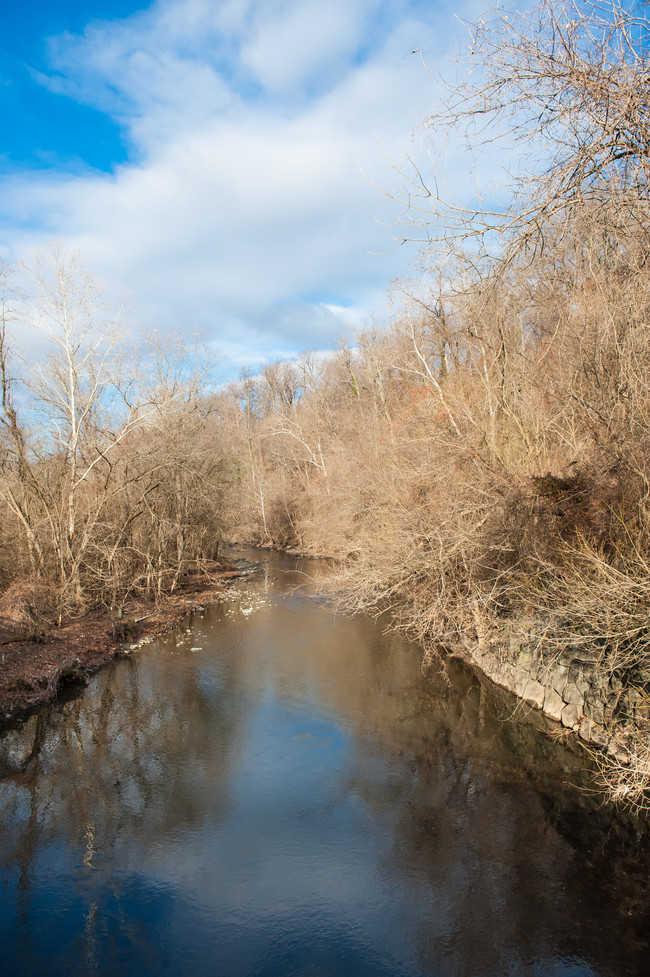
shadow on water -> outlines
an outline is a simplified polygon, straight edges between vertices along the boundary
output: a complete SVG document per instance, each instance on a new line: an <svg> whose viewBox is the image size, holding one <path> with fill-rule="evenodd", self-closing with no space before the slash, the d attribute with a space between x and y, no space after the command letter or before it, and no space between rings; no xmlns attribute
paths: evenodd
<svg viewBox="0 0 650 977"><path fill-rule="evenodd" d="M321 975L541 975L618 975L648 973L648 862L645 831L630 818L616 818L593 792L593 773L585 770L583 750L549 736L536 714L514 709L513 700L458 661L450 661L445 674L421 675L419 649L362 617L341 618L297 588L316 567L273 553L258 576L242 582L229 600L195 617L189 628L106 668L80 693L32 717L10 746L15 770L0 783L1 840L0 962L16 974Z"/></svg>

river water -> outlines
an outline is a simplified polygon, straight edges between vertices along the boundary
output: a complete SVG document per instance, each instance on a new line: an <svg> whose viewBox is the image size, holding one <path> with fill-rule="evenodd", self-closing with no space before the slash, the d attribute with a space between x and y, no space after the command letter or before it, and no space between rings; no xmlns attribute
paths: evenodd
<svg viewBox="0 0 650 977"><path fill-rule="evenodd" d="M195 616L190 627L103 669L85 689L37 715L23 732L22 768L0 782L0 972L15 975L169 975L175 977L354 977L469 977L650 974L647 856L632 824L616 822L591 794L579 751L536 728L541 722L459 662L422 675L418 648L362 617L338 617L300 586L314 565L265 553L262 573L238 583L227 601Z"/></svg>

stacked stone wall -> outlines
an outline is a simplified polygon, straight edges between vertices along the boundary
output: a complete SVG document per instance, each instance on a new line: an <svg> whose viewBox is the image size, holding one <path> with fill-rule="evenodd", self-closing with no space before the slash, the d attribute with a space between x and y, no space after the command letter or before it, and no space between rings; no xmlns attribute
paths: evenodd
<svg viewBox="0 0 650 977"><path fill-rule="evenodd" d="M636 732L650 723L649 676L642 676L637 684L607 669L600 652L584 648L570 648L559 651L549 650L531 630L529 638L520 631L517 635L480 636L476 642L466 642L464 648L471 661L494 682L513 693L530 706L540 710L552 720L575 732L586 742L596 745L620 761L627 759Z"/></svg>

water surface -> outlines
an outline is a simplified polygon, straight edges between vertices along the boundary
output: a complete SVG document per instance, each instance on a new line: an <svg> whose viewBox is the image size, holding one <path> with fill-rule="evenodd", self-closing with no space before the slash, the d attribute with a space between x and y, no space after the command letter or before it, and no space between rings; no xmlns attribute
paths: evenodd
<svg viewBox="0 0 650 977"><path fill-rule="evenodd" d="M279 555L265 556L264 572L237 585L230 600L194 617L190 627L103 669L83 692L37 715L16 738L15 756L24 768L0 782L1 842L0 971L20 975L172 975L368 977L537 975L544 977L650 973L646 857L630 826L617 824L590 794L579 751L536 729L537 721L458 661L443 674L421 673L419 649L362 617L342 618L295 588L310 566Z"/></svg>

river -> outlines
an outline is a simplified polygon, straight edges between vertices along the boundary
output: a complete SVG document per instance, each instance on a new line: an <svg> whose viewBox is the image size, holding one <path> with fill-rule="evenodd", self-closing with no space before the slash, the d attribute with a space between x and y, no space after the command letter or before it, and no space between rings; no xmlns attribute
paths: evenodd
<svg viewBox="0 0 650 977"><path fill-rule="evenodd" d="M580 749L537 728L544 722L457 661L422 674L419 648L365 618L337 616L303 586L315 564L276 554L263 554L263 571L238 583L225 602L194 616L187 629L167 636L100 671L82 691L72 692L35 716L22 733L23 768L0 782L0 971L12 975L227 977L410 977L415 974L443 977L590 977L650 974L647 847L632 822L616 820L593 794Z"/></svg>

